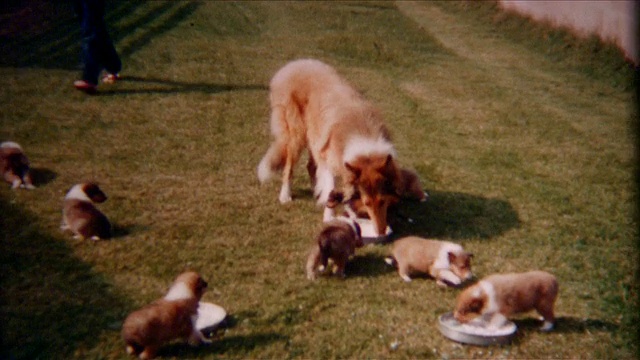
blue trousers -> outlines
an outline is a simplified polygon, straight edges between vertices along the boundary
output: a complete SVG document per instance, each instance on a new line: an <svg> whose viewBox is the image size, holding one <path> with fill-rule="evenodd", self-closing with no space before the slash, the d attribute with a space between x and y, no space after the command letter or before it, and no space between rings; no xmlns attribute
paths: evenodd
<svg viewBox="0 0 640 360"><path fill-rule="evenodd" d="M121 61L116 51L112 41L107 31L106 24L104 20L105 8L104 0L76 0L76 10L80 18L81 24L83 73L82 79L91 84L97 85L100 74L103 69L110 73L115 74L119 73L122 66Z"/></svg>

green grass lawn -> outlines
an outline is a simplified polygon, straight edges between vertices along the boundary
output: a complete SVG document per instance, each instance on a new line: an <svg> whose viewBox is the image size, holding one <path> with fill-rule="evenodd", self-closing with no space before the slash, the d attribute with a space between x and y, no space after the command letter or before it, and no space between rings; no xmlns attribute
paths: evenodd
<svg viewBox="0 0 640 360"><path fill-rule="evenodd" d="M578 40L561 31L551 31L511 16L497 15L492 3L255 2L109 1L107 20L124 65L122 82L100 86L98 96L85 96L70 85L79 75L79 30L71 6L65 2L11 1L0 7L0 139L20 142L30 159L39 183L35 191L12 191L7 184L0 189L2 359L128 358L118 331L127 313L161 296L177 274L186 269L198 270L211 285L203 300L220 304L231 314L230 328L209 347L167 346L160 355L166 358L636 358L638 320L636 189L634 185L636 131L633 72L620 58L620 53L591 39ZM407 284L383 260L389 245L362 247L347 268L347 279L305 279L305 257L321 224L321 210L315 206L302 161L294 179L294 201L284 206L278 203L279 182L259 186L255 169L270 142L268 88L270 77L289 60L313 57L329 63L384 111L402 165L416 170L431 196L427 203L404 203L399 210L416 221L393 223L396 236L412 234L458 242L475 254L473 266L478 278L496 272L542 269L556 274L560 283L557 330L541 334L534 312L515 318L519 333L510 345L484 348L457 344L440 336L436 323L437 316L452 309L458 289L440 289L433 280L420 279ZM97 180L110 199L100 207L117 227L112 241L79 242L59 231L62 198L71 185L84 180Z"/></svg>

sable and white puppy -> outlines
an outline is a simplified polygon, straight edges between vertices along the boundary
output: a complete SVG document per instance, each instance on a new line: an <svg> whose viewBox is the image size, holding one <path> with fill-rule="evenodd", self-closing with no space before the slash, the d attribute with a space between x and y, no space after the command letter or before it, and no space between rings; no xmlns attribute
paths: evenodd
<svg viewBox="0 0 640 360"><path fill-rule="evenodd" d="M468 322L480 316L491 318L491 324L498 326L502 325L510 315L531 311L535 309L542 317L543 323L541 330L548 331L552 329L555 321L554 312L554 305L559 289L558 283L554 275L543 271L533 271L524 273L514 273L490 275L462 292L458 296L454 313L454 317L461 322Z"/></svg>
<svg viewBox="0 0 640 360"><path fill-rule="evenodd" d="M308 257L306 267L307 278L311 280L315 279L318 271L322 272L327 268L329 259L331 259L335 265L335 274L341 277L345 276L344 272L346 264L350 256L355 254L355 249L363 246L360 228L358 224L352 219L344 217L338 217L327 222L316 239L316 244L312 249Z"/></svg>
<svg viewBox="0 0 640 360"><path fill-rule="evenodd" d="M36 188L33 184L30 172L29 162L20 145L14 142L8 141L0 143L0 168L3 178L8 182L12 184L12 190L21 187L31 190Z"/></svg>
<svg viewBox="0 0 640 360"><path fill-rule="evenodd" d="M95 240L111 238L112 234L112 227L107 217L93 204L105 202L107 197L95 183L88 182L74 185L66 195L63 204L63 216L61 230L69 230L74 233L74 238L83 240L89 238Z"/></svg>
<svg viewBox="0 0 640 360"><path fill-rule="evenodd" d="M160 347L173 340L180 339L186 340L193 345L197 345L201 343L211 343L195 326L199 302L208 285L197 272L189 272L181 273L176 279L166 295L162 298L128 315L123 324L121 335L126 344L126 349L129 354L137 356L141 359L150 359L154 357Z"/></svg>
<svg viewBox="0 0 640 360"><path fill-rule="evenodd" d="M458 286L463 282L472 278L471 263L472 254L463 250L461 245L450 242L424 239L419 237L412 236L399 239L394 242L391 251L391 256L384 260L391 265L397 266L400 277L407 282L411 282L411 274L428 274L437 280L437 284L441 286Z"/></svg>

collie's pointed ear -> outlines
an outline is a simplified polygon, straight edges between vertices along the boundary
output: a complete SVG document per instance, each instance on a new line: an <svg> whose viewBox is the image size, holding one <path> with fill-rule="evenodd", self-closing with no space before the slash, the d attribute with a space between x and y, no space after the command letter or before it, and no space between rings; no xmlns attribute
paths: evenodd
<svg viewBox="0 0 640 360"><path fill-rule="evenodd" d="M347 162L345 162L344 165L353 175L354 176L354 180L357 180L360 176L363 170L358 167L352 165Z"/></svg>
<svg viewBox="0 0 640 360"><path fill-rule="evenodd" d="M398 170L393 159L393 157L390 153L386 158L384 164L380 167L377 170L381 173L391 174L397 172Z"/></svg>
<svg viewBox="0 0 640 360"><path fill-rule="evenodd" d="M391 165L392 164L393 158L391 154L388 154L388 155L386 159L385 166L387 167Z"/></svg>

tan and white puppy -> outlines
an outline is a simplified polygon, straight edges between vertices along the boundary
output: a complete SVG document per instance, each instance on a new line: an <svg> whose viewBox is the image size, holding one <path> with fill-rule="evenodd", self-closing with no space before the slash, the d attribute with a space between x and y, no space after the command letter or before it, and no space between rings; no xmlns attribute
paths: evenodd
<svg viewBox="0 0 640 360"><path fill-rule="evenodd" d="M411 282L411 274L427 274L436 279L439 286L458 286L463 282L472 278L471 263L472 254L463 250L461 245L450 242L425 239L413 236L409 236L396 240L393 244L391 251L391 256L384 260L391 265L397 266L400 277L407 282Z"/></svg>
<svg viewBox="0 0 640 360"><path fill-rule="evenodd" d="M479 316L491 318L490 323L498 327L504 323L509 316L530 311L535 309L542 317L543 323L541 330L548 331L552 329L555 323L554 310L554 305L559 289L558 283L554 275L543 271L533 271L524 273L495 274L484 278L477 283L461 292L458 296L454 313L456 320L465 323L471 321Z"/></svg>
<svg viewBox="0 0 640 360"><path fill-rule="evenodd" d="M187 340L190 344L195 345L202 343L212 343L195 326L199 302L208 285L197 272L183 272L177 277L167 293L164 297L128 315L123 324L121 335L126 344L126 349L129 354L137 356L141 359L150 359L156 356L158 349L169 342L178 339Z"/></svg>
<svg viewBox="0 0 640 360"><path fill-rule="evenodd" d="M66 195L63 204L63 215L61 229L71 231L76 239L90 239L97 240L110 238L112 235L112 227L107 217L93 204L105 202L107 198L97 184L89 182L74 185Z"/></svg>
<svg viewBox="0 0 640 360"><path fill-rule="evenodd" d="M30 190L35 189L30 172L30 165L28 159L19 144L9 141L0 143L0 168L3 178L8 182L12 184L12 189L16 189L22 187Z"/></svg>
<svg viewBox="0 0 640 360"><path fill-rule="evenodd" d="M360 228L358 224L352 219L344 217L338 217L327 222L319 234L316 238L316 243L312 249L308 257L306 267L307 278L311 280L315 280L317 272L323 272L328 266L329 259L331 259L336 267L335 274L341 277L345 276L345 267L349 257L355 254L355 249L363 246Z"/></svg>

